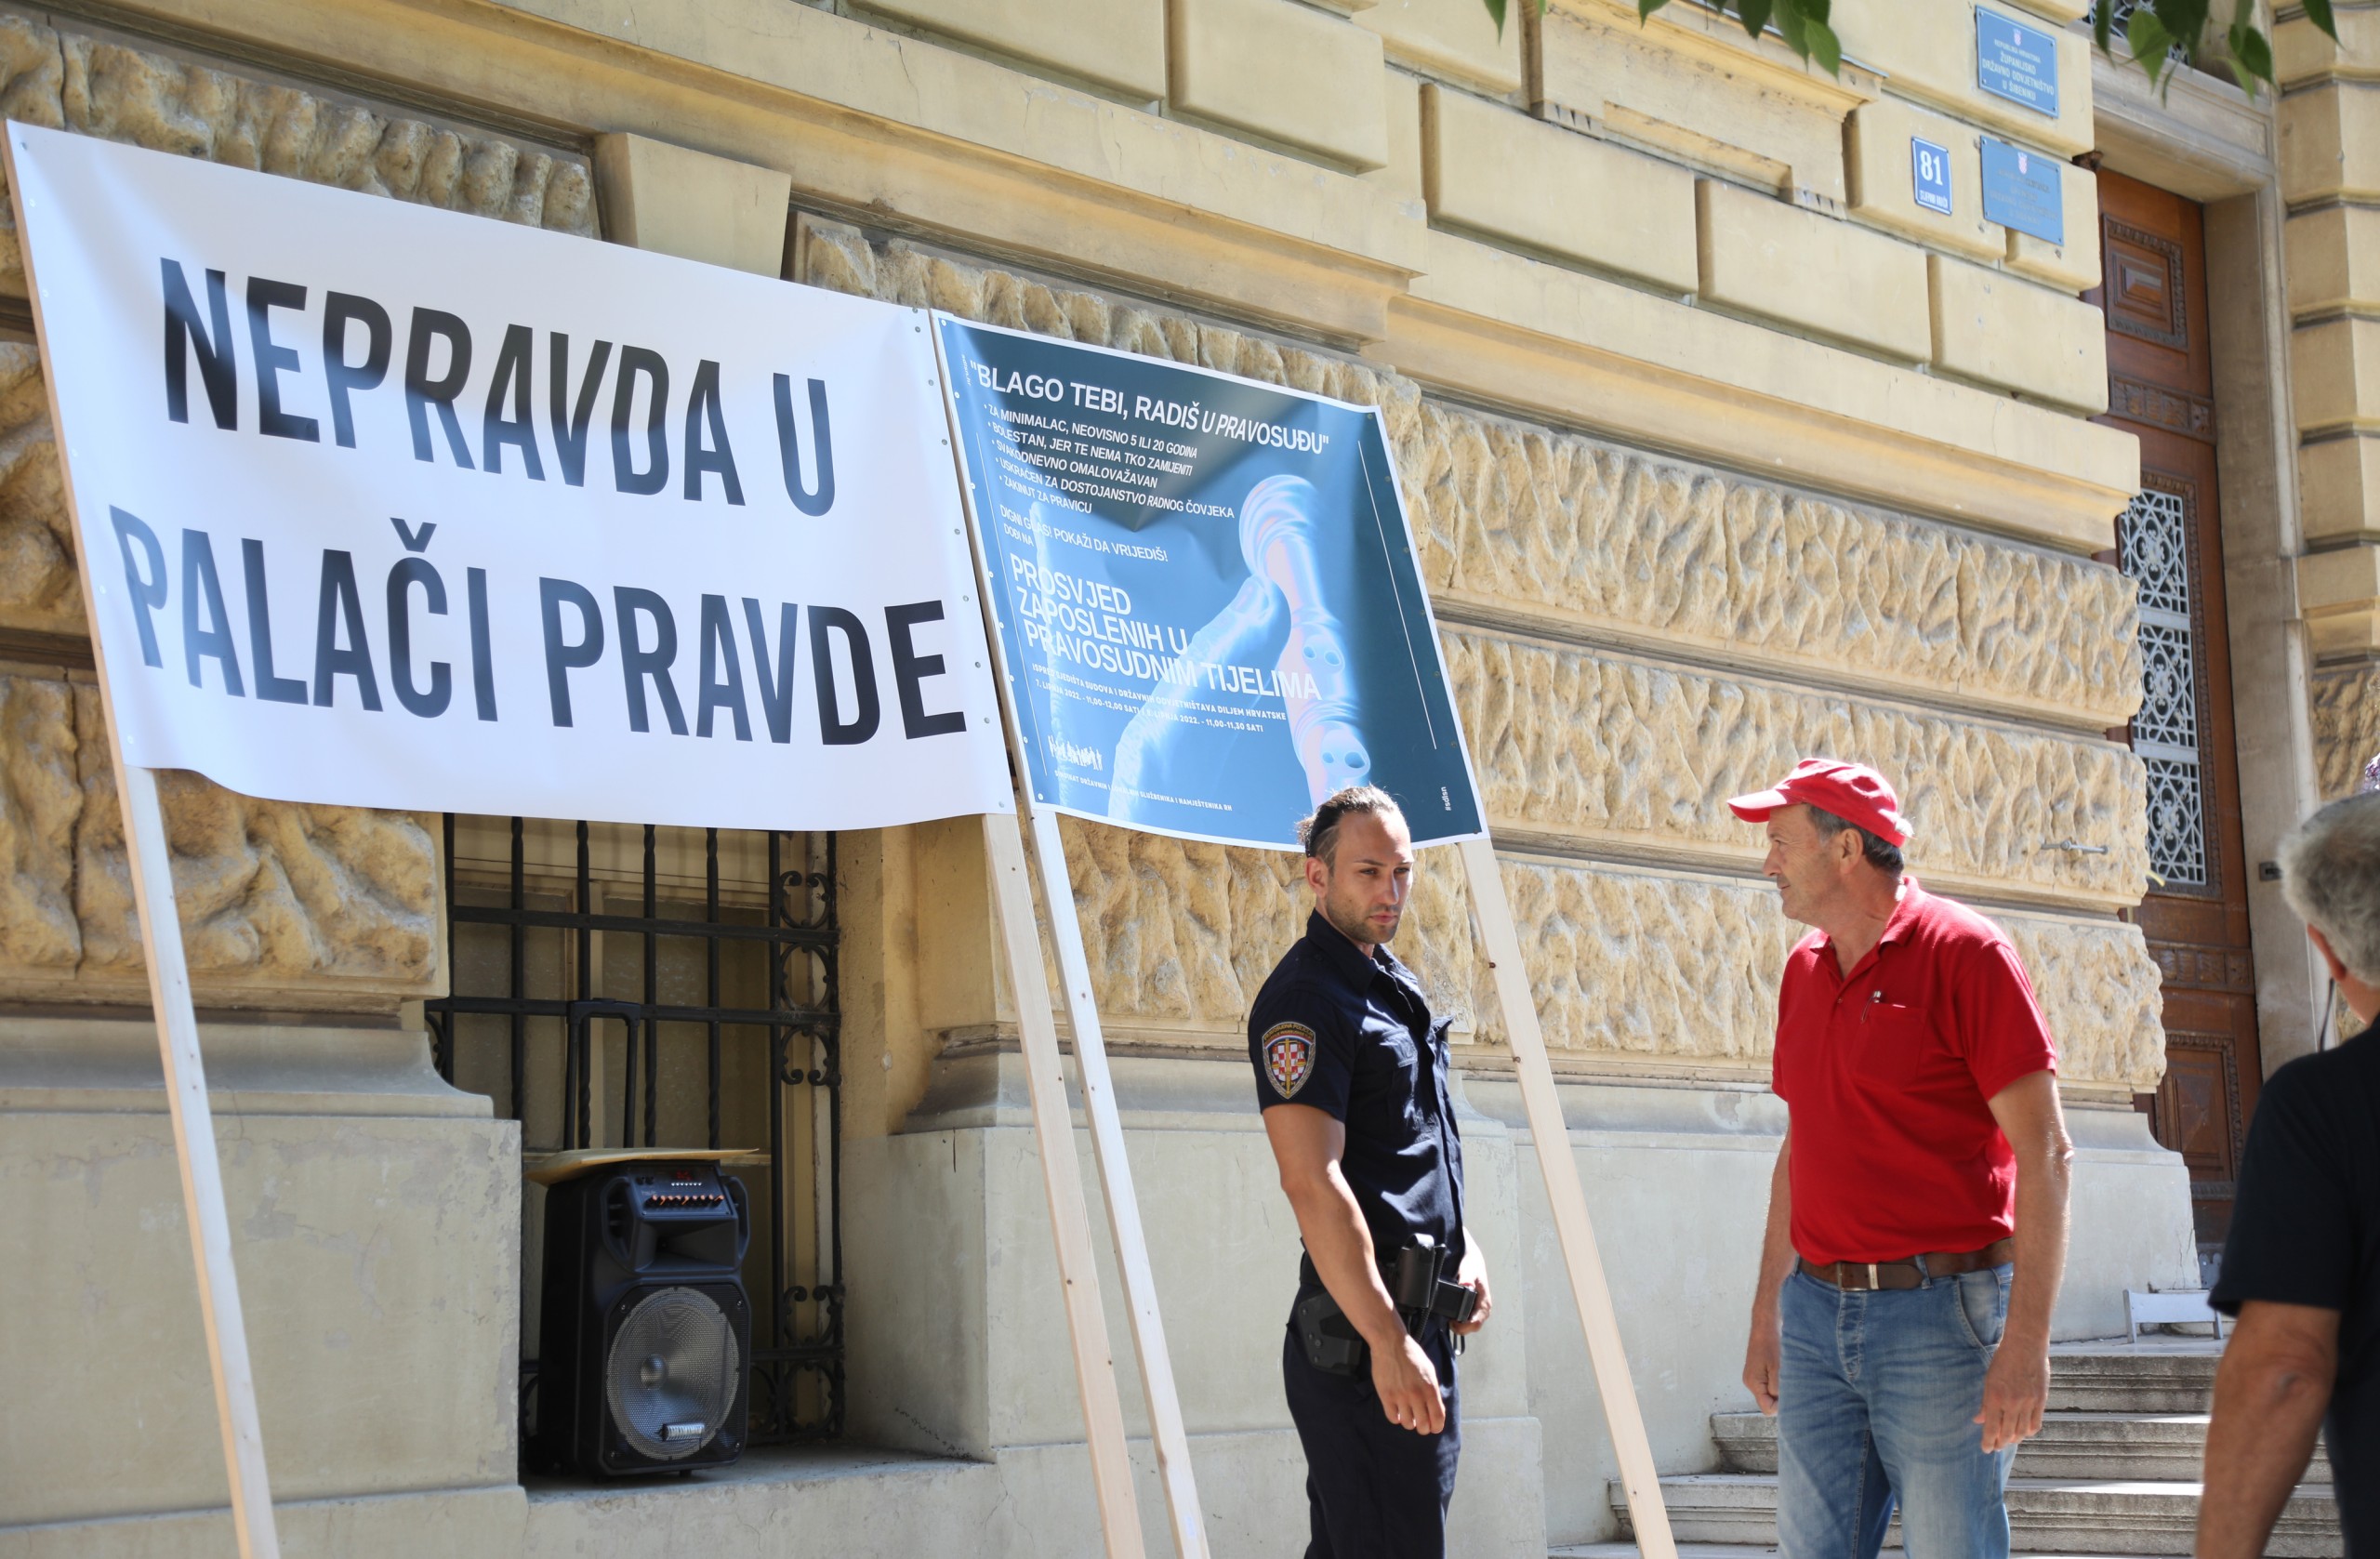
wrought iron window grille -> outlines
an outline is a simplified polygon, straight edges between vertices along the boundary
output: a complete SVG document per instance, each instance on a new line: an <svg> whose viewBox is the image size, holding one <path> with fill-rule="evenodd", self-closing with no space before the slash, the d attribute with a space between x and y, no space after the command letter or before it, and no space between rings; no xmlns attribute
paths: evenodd
<svg viewBox="0 0 2380 1559"><path fill-rule="evenodd" d="M845 1423L844 1305L840 1220L840 1065L834 836L626 826L447 815L444 824L451 995L425 1004L437 1069L449 1083L490 1094L500 1115L522 1122L524 1157L584 1147L755 1148L747 1134L765 1139L758 1157L730 1167L748 1182L757 1229L744 1274L755 1320L751 1444L835 1437ZM535 1395L539 1201L523 1199L523 1441Z"/></svg>
<svg viewBox="0 0 2380 1559"><path fill-rule="evenodd" d="M2221 892L2208 812L2213 799L2202 773L2202 742L2209 721L2202 660L2203 630L2194 581L2200 565L2195 541L2195 490L2186 482L2152 471L2118 522L2120 568L2139 586L2137 644L2143 667L2143 701L2131 724L2131 746L2144 764L2148 785L2149 865L2161 891L2210 897Z"/></svg>

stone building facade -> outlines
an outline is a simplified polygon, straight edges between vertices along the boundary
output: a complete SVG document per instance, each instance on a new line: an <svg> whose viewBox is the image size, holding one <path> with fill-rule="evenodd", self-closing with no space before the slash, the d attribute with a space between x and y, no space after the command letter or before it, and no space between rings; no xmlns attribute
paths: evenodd
<svg viewBox="0 0 2380 1559"><path fill-rule="evenodd" d="M2161 95L2090 51L2078 0L1999 7L2053 36L2062 87L2054 114L1976 85L1974 0L1839 0L1836 76L1681 0L1646 24L1616 0L1557 0L1499 33L1476 0L74 0L0 10L0 111L11 118L1155 355L1382 406L1663 1472L1714 1465L1709 1415L1739 1400L1740 1332L1781 1111L1765 1090L1776 975L1793 935L1726 799L1813 751L1867 760L1901 782L1928 884L1971 898L2006 926L2043 999L2080 1149L2075 1254L2057 1325L2069 1337L2120 1331L2125 1288L2188 1286L2208 1187L2172 1115L2167 1017L2172 992L2195 989L2185 943L2142 914L2175 828L2236 829L2240 862L2269 861L2280 834L2380 747L2380 11L2341 9L2346 46L2284 13L2274 29L2285 91L2252 103L2235 86L2184 69ZM735 1476L595 1491L522 1479L519 1365L535 1347L537 1193L521 1180L544 1130L535 1064L507 1080L468 1020L444 1006L496 968L460 904L494 904L509 865L503 823L267 802L166 776L165 799L284 1528L292 1553L1090 1553L1097 1546L980 828L971 821L832 840L837 1013L769 1209L809 1256L774 1280L813 1319L835 1312L826 1448L756 1451ZM0 234L0 1347L20 1398L46 1405L0 1427L0 1554L145 1556L228 1543L226 1495L71 530L14 231ZM1287 1303L1295 1231L1250 1109L1242 1018L1264 971L1297 933L1292 860L1068 823L1073 895L1092 955L1210 1529L1218 1553L1284 1552L1303 1519L1294 1438L1277 1396L1276 1313ZM1615 1532L1610 1459L1464 893L1452 860L1423 860L1410 958L1458 1021L1474 1206L1501 1301L1466 1364L1466 1456L1457 1521L1463 1552L1533 1554ZM2213 450L2221 541L2228 807L2176 814L2126 727L2167 663L2156 660L2117 524L2144 487L2141 425L2175 425ZM2190 204L2209 384L2202 394L2111 370L2103 179L2122 175ZM2252 1016L2241 1055L2267 1071L2310 1043L2320 989L2278 890L2251 872L2228 883L2241 929L2228 979ZM1978 144L2004 140L2056 169L2063 242L1984 219ZM526 830L513 892L565 904L571 866L562 833ZM648 840L641 881L700 897L700 839ZM602 832L577 885L638 880L633 839ZM1946 150L1952 212L1913 199L1913 139ZM778 877L732 851L723 870L758 904Z"/></svg>

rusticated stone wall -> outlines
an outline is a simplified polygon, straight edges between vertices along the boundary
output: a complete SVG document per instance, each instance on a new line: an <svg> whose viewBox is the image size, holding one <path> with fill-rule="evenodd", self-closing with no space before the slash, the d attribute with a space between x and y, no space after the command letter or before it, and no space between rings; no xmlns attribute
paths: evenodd
<svg viewBox="0 0 2380 1559"><path fill-rule="evenodd" d="M2127 720L2140 700L2134 584L2113 569L1904 517L1843 504L1540 428L1425 402L1413 437L1399 441L1399 469L1428 580L1443 609L1481 604L1546 614L1564 627L1655 638L1706 653L1755 656L1783 671L1808 668L2103 728Z"/></svg>
<svg viewBox="0 0 2380 1559"><path fill-rule="evenodd" d="M85 628L70 517L37 350L27 343L0 342L0 627L61 633L83 633Z"/></svg>
<svg viewBox="0 0 2380 1559"><path fill-rule="evenodd" d="M187 956L204 1000L223 1004L368 1006L439 989L439 888L431 820L413 814L270 801L233 794L195 775L169 771L159 777ZM0 673L0 997L135 1001L145 996L145 976L102 709L96 686L54 676Z"/></svg>
<svg viewBox="0 0 2380 1559"><path fill-rule="evenodd" d="M592 179L584 159L181 61L0 11L0 114L145 147L590 237L597 232ZM160 779L189 959L204 1003L367 1007L442 990L437 859L429 820L416 815L273 802L233 795L193 774L167 773ZM95 688L30 672L0 676L0 997L88 1000L143 999L145 989L116 800ZM0 342L0 628L77 637L86 632L68 510L36 350ZM23 297L26 283L12 216L0 197L0 295Z"/></svg>
<svg viewBox="0 0 2380 1559"><path fill-rule="evenodd" d="M941 256L901 242L876 244L853 228L804 218L800 246L803 281L840 291L910 306L934 308L973 321L1188 363L1355 403L1382 406L1400 457L1419 435L1421 407L1419 387L1398 376L1201 321L1078 289L1057 289L1034 279Z"/></svg>
<svg viewBox="0 0 2380 1559"><path fill-rule="evenodd" d="M1754 844L1722 805L1818 746L1879 762L1903 777L1919 832L1914 863L1998 893L2083 907L2136 901L2147 857L2137 760L2072 729L2123 720L2138 700L2133 587L2113 570L1898 516L1859 509L1431 402L1402 377L1142 306L1040 282L823 222L804 223L803 278L851 292L1295 386L1383 409L1435 600L1465 620L1446 633L1450 670L1493 823L1559 852L1502 862L1550 1049L1585 1063L1760 1068L1771 1044L1777 974L1799 930L1777 913L1772 889L1746 879L1559 858L1620 843L1635 857L1744 858ZM1142 1034L1228 1046L1263 976L1302 927L1306 902L1295 856L1202 845L1067 819L1062 825L1103 1016L1121 1040ZM2071 1079L2139 1090L2163 1070L2158 975L2136 929L2109 919L2024 914L2000 916L2030 968ZM1481 1044L1501 1039L1454 856L1425 852L1400 953ZM1785 680L1801 670L2057 722L2062 732L1966 719L1718 674L1558 641L1570 634L1753 659ZM1550 644L1474 625L1488 612L1526 622ZM2110 846L2105 858L2042 849L2062 839Z"/></svg>
<svg viewBox="0 0 2380 1559"><path fill-rule="evenodd" d="M1779 970L1803 929L1783 919L1765 883L1539 859L1504 859L1501 868L1515 917L1528 943L1528 967L1548 1048L1556 1055L1633 1057L1757 1067L1770 1052ZM1064 819L1062 826L1103 1019L1126 1037L1134 1026L1206 1035L1227 1046L1280 950L1302 931L1307 904L1297 856L1217 847ZM2063 1074L2076 1080L2152 1089L2163 1069L2158 972L2136 927L2108 920L2004 914L1994 917L2018 945L2059 1046ZM1407 931L1396 945L1444 1011L1471 1029L1474 1043L1500 1044L1503 1037L1487 966L1469 931L1469 902L1452 852L1422 852Z"/></svg>
<svg viewBox="0 0 2380 1559"><path fill-rule="evenodd" d="M81 923L74 903L75 833L85 800L76 767L75 710L72 686L63 680L0 675L0 965L14 971L70 975L80 961L82 944Z"/></svg>
<svg viewBox="0 0 2380 1559"><path fill-rule="evenodd" d="M1752 859L1765 845L1725 809L1726 798L1761 788L1790 769L1798 755L1818 751L1871 764L1901 779L1903 806L1915 825L1909 853L1912 868L2011 894L2079 902L2135 903L2147 868L2145 785L2140 761L2109 743L1926 715L1876 703L1701 673L1584 649L1558 649L1464 629L1444 634L1448 668L1490 816L1510 827L1641 846L1690 845ZM2107 845L2105 857L2043 848L2054 840Z"/></svg>
<svg viewBox="0 0 2380 1559"><path fill-rule="evenodd" d="M492 137L470 135L284 86L264 84L45 25L21 16L0 11L0 111L9 118L231 165L588 236L598 231L591 176L585 161ZM0 628L84 632L69 524L37 360L29 348L0 348ZM0 295L25 296L22 257L0 177Z"/></svg>
<svg viewBox="0 0 2380 1559"><path fill-rule="evenodd" d="M2328 801L2353 793L2368 762L2380 751L2380 663L2360 662L2350 665L2318 669L2311 679L2311 725L2320 792Z"/></svg>
<svg viewBox="0 0 2380 1559"><path fill-rule="evenodd" d="M1784 920L1766 884L1674 877L1567 863L1506 861L1503 872L1517 921L1536 929L1529 964L1549 1048L1559 1050L1682 1055L1698 1059L1765 1062L1773 1037L1778 971L1803 929ZM2152 1088L2162 1071L2162 999L2155 965L2136 927L2115 922L2001 913L1995 917L2020 951L2060 1050L2063 1075L2079 1080ZM1474 997L1487 1013L1495 1010L1484 984Z"/></svg>
<svg viewBox="0 0 2380 1559"><path fill-rule="evenodd" d="M57 28L20 14L0 12L0 112L11 119L395 198L592 236L597 231L592 177L584 160L496 137L472 134L300 88L262 82ZM25 282L11 214L0 207L0 289L22 297Z"/></svg>

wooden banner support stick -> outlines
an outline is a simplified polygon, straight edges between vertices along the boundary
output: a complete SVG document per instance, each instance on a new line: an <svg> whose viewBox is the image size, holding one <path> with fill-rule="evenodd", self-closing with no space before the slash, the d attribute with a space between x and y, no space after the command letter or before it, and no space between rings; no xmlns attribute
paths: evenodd
<svg viewBox="0 0 2380 1559"><path fill-rule="evenodd" d="M1045 897L1102 1186L1131 1324L1157 1462L1180 1559L1208 1559L1209 1552L1184 1428L1090 973L1090 969L1057 816L1020 795Z"/></svg>
<svg viewBox="0 0 2380 1559"><path fill-rule="evenodd" d="M278 1543L217 1144L155 772L128 762L109 681L94 564L87 547L78 545L78 573L102 694L110 758L119 799L131 880L194 1261L197 1291L227 1471L233 1531L241 1559L280 1559ZM52 428L64 429L48 329L40 324L42 292L29 243L25 254ZM17 172L18 139L10 135L3 144L11 204L20 234L26 231L24 186ZM57 447L70 512L75 508L71 445L61 435ZM76 512L73 535L86 539L92 533Z"/></svg>
<svg viewBox="0 0 2380 1559"><path fill-rule="evenodd" d="M1519 1086L1621 1478L1638 1548L1646 1559L1676 1559L1676 1551L1609 1290L1521 955L1519 941L1491 842L1479 839L1461 844L1474 917L1488 954L1513 1051Z"/></svg>
<svg viewBox="0 0 2380 1559"><path fill-rule="evenodd" d="M1072 1120L1025 848L1015 816L993 813L983 818L1009 982L1016 1002L1031 1111L1044 1178L1105 1548L1110 1559L1141 1559L1144 1552L1112 1351L1105 1327L1086 1204L1074 1146Z"/></svg>
<svg viewBox="0 0 2380 1559"><path fill-rule="evenodd" d="M1050 1034L1048 1075L1055 1080L1053 1122L1043 1125L1042 1064L1036 1054L1036 1023L1053 1026L1052 1008L1033 916L1030 883L1020 877L1023 908L1013 920L1023 935L1008 931L1011 887L1001 850L1014 843L1018 823L1029 833L1060 970L1098 1169L1134 1340L1160 1477L1179 1559L1210 1559L1187 1443L1082 937L1056 814L1035 801L1027 776L1033 773L1019 719L976 496L968 474L955 395L945 403L982 597L981 608L1017 791L1019 818L986 817L998 889L1045 1165L1062 1142L1071 1153L1070 1116L1053 1032ZM1102 1412L1116 1412L1117 1457L1124 1444L1113 1367L1091 1270L1083 1271L1098 1347L1088 1352L1079 1328L1075 1342L1104 1519L1111 1498L1101 1450L1101 1418L1091 1410L1094 1389L1090 1352L1101 1360ZM1074 1220L1087 1219L1070 1156L1064 1160ZM937 314L933 338L945 383L951 383ZM1121 1470L1123 1511L1132 1511L1129 1463ZM1060 1233L1062 1277L1067 1277L1066 1234ZM1058 1219L1060 1192L1053 1180L1051 1190L1053 1221ZM1140 1530L1133 1526L1130 1552L1141 1552ZM1111 1526L1110 1553L1124 1552Z"/></svg>
<svg viewBox="0 0 2380 1559"><path fill-rule="evenodd" d="M195 1263L199 1299L229 1478L232 1526L242 1559L278 1559L279 1551L210 1103L207 1093L155 773L125 761L110 711L110 745L119 793L138 916L160 1043L167 1098Z"/></svg>

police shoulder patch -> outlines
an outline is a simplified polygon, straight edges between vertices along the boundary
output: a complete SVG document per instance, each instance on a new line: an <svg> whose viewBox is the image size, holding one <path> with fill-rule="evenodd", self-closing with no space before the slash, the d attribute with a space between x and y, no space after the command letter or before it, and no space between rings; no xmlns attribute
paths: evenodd
<svg viewBox="0 0 2380 1559"><path fill-rule="evenodd" d="M1276 1090L1285 1099L1293 1098L1313 1072L1316 1044L1314 1033L1306 1024L1285 1021L1266 1030L1259 1042L1265 1071Z"/></svg>

